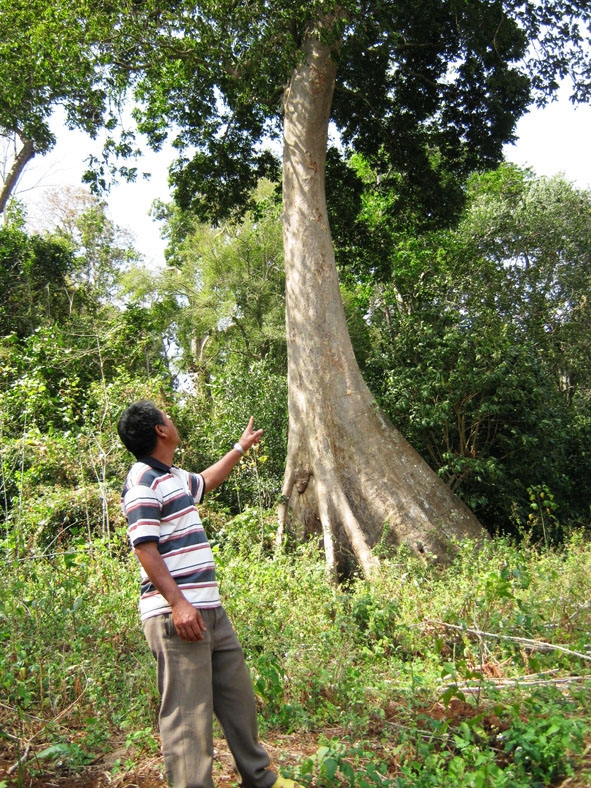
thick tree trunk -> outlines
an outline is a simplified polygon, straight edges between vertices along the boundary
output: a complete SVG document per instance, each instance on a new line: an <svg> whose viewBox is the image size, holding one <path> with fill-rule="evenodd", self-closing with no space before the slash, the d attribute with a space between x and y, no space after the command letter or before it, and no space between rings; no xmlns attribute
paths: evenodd
<svg viewBox="0 0 591 788"><path fill-rule="evenodd" d="M290 517L308 532L318 531L323 535L328 573L334 576L354 560L368 576L379 562L372 550L377 544L408 545L412 550L444 558L453 539L465 537L484 539L487 535L472 513L455 496L380 412L359 371L350 341L338 281L325 201L325 163L329 117L336 71L329 46L310 36L305 52L306 56L293 75L285 96L283 169L289 405L289 430L288 453L282 500L280 531Z"/></svg>

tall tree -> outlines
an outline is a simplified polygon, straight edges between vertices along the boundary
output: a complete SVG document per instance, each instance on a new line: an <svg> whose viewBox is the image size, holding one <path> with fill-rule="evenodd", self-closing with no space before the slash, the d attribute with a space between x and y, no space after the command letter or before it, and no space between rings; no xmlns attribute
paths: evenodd
<svg viewBox="0 0 591 788"><path fill-rule="evenodd" d="M474 259L483 256L482 270L494 270L502 285L475 296L482 304L496 309L504 321L513 323L523 338L544 349L547 364L554 374L555 381L569 398L578 390L589 391L591 382L588 353L584 350L591 312L587 296L591 282L591 193L577 189L561 177L534 179L531 174L506 165L495 172L472 178L468 190L469 208L458 228L458 236L469 244L468 252Z"/></svg>
<svg viewBox="0 0 591 788"><path fill-rule="evenodd" d="M172 125L178 129L175 143L182 153L171 174L179 202L210 218L220 218L246 202L258 178L276 173L277 161L260 143L283 133L284 230L290 411L289 444L283 498L297 519L322 532L330 573L351 553L368 574L376 561L371 549L383 538L442 556L451 536L483 535L478 523L378 411L360 375L349 341L338 287L325 196L325 169L329 122L339 127L342 142L381 163L383 177L396 175L403 204L413 204L427 216L447 218L461 198L454 175L495 163L532 96L531 89L551 90L573 63L580 98L589 88L590 67L581 45L591 12L586 0L527 1L479 0L370 0L317 1L287 6L279 0L218 0L138 3L127 0L117 7L111 35L95 43L106 68L103 82L119 90L126 80L134 86L138 127L158 147ZM529 80L523 62L530 44L542 43L543 57L528 68L535 79ZM113 7L100 5L95 14L115 14Z"/></svg>

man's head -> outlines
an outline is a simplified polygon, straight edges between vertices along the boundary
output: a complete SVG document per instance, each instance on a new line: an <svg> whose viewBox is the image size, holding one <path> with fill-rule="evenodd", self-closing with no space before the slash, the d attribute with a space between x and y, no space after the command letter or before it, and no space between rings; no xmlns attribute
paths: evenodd
<svg viewBox="0 0 591 788"><path fill-rule="evenodd" d="M118 433L124 445L136 458L151 455L156 447L159 436L157 430L157 425L165 425L165 414L152 402L143 400L134 403L127 407L121 416L118 423Z"/></svg>

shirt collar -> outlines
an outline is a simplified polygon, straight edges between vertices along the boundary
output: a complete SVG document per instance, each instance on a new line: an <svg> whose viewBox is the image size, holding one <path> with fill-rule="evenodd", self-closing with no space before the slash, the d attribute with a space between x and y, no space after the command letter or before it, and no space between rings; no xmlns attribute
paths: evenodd
<svg viewBox="0 0 591 788"><path fill-rule="evenodd" d="M173 466L169 466L157 459L153 457L149 456L139 457L137 461L145 464L155 469L164 471L169 472Z"/></svg>

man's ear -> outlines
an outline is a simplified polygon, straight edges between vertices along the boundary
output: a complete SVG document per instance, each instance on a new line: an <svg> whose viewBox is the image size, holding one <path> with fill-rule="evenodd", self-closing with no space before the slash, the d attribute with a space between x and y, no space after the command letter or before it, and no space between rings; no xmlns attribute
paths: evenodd
<svg viewBox="0 0 591 788"><path fill-rule="evenodd" d="M155 426L155 430L158 437L163 437L165 433L165 425L163 424L156 424Z"/></svg>

